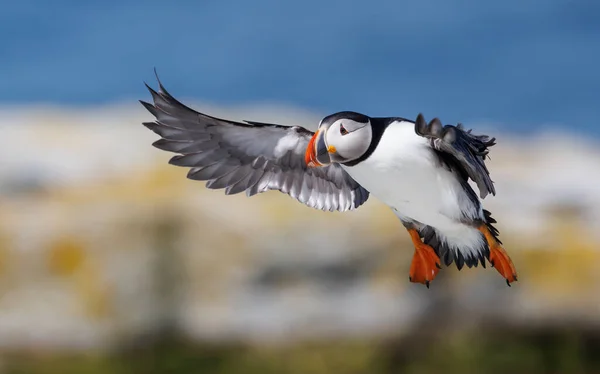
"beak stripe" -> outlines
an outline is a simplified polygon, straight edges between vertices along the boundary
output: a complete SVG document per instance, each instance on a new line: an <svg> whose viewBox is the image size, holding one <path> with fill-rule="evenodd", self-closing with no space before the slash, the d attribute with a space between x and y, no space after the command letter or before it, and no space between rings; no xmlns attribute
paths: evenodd
<svg viewBox="0 0 600 374"><path fill-rule="evenodd" d="M316 146L315 142L317 139L319 134L319 130L317 130L310 140L307 147L305 155L305 162L308 168L309 167L314 167L323 166L317 161Z"/></svg>

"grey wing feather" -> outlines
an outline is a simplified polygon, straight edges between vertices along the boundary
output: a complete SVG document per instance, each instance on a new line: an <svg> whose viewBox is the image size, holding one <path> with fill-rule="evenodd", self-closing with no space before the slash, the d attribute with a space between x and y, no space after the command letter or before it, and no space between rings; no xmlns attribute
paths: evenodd
<svg viewBox="0 0 600 374"><path fill-rule="evenodd" d="M461 125L455 126L449 125L443 126L439 119L435 118L428 124L425 120L422 114L419 114L415 123L415 132L419 135L431 139L432 148L451 156L457 161L462 173L473 180L476 184L480 192L480 197L484 198L489 194L495 195L496 191L485 163L485 159L489 152L489 148L495 144L495 138L491 138L485 135L472 135L471 130L465 131Z"/></svg>
<svg viewBox="0 0 600 374"><path fill-rule="evenodd" d="M355 181L337 164L316 168L307 168L304 159L305 151L311 138L314 133L299 126L286 126L254 122L240 123L214 117L200 113L184 105L170 95L159 82L158 92L147 86L153 98L153 104L141 101L145 108L154 115L156 121L143 124L162 137L152 144L162 150L177 153L168 163L190 168L188 175L190 179L207 181L206 186L212 189L225 189L226 194L245 192L249 196L270 190L278 190L313 208L331 211L343 211L356 209L368 199L369 193Z"/></svg>

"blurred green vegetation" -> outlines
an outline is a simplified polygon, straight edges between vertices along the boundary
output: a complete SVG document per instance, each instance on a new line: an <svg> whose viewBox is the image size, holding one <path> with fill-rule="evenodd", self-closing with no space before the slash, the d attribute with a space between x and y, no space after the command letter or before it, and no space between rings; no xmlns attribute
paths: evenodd
<svg viewBox="0 0 600 374"><path fill-rule="evenodd" d="M319 374L334 373L338 374L447 373L567 373L571 374L600 372L600 334L596 331L578 329L544 330L533 331L494 328L484 331L438 336L380 340L353 340L308 342L292 345L199 345L171 336L154 337L149 344L135 345L120 349L118 353L102 355L87 354L83 355L37 354L23 354L5 355L4 373L11 374L102 374L165 373L178 374L199 373L222 374L301 374L310 373Z"/></svg>

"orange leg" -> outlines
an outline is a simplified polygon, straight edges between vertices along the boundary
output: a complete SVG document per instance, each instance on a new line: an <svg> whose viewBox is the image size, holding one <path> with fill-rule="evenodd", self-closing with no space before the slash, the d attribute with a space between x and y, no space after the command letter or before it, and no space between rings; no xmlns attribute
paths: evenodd
<svg viewBox="0 0 600 374"><path fill-rule="evenodd" d="M440 260L439 258L431 246L424 244L421 239L417 230L411 229L407 229L410 235L415 248L415 251L411 265L409 275L409 280L412 282L425 284L429 289L429 284L436 276L440 268Z"/></svg>
<svg viewBox="0 0 600 374"><path fill-rule="evenodd" d="M517 281L517 273L514 265L511 259L507 253L490 232L487 226L484 224L478 228L480 232L482 232L488 244L490 251L489 261L506 280L508 287L512 282Z"/></svg>

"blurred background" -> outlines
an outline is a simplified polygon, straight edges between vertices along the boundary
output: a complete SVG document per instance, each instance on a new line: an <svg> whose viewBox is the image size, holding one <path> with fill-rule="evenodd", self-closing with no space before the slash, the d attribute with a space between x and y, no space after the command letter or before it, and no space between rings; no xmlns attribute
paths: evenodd
<svg viewBox="0 0 600 374"><path fill-rule="evenodd" d="M507 373L600 373L600 127L597 120L600 115L600 3L591 0L453 1L212 1L23 1L3 1L0 13L0 347L0 373L212 373ZM498 138L488 163L499 194L484 201L497 220L503 242L519 270L519 282L509 289L495 269L443 269L430 289L407 282L413 251L408 235L391 211L373 197L357 211L343 214L314 211L275 191L248 198L244 194L228 196L185 178L186 170L167 165L170 155L150 146L157 137L140 124L153 118L136 101L150 98L142 82L155 86L154 66L171 93L198 110L232 119L297 124L314 129L323 115L351 109L375 116L439 117L446 123L458 123Z"/></svg>

